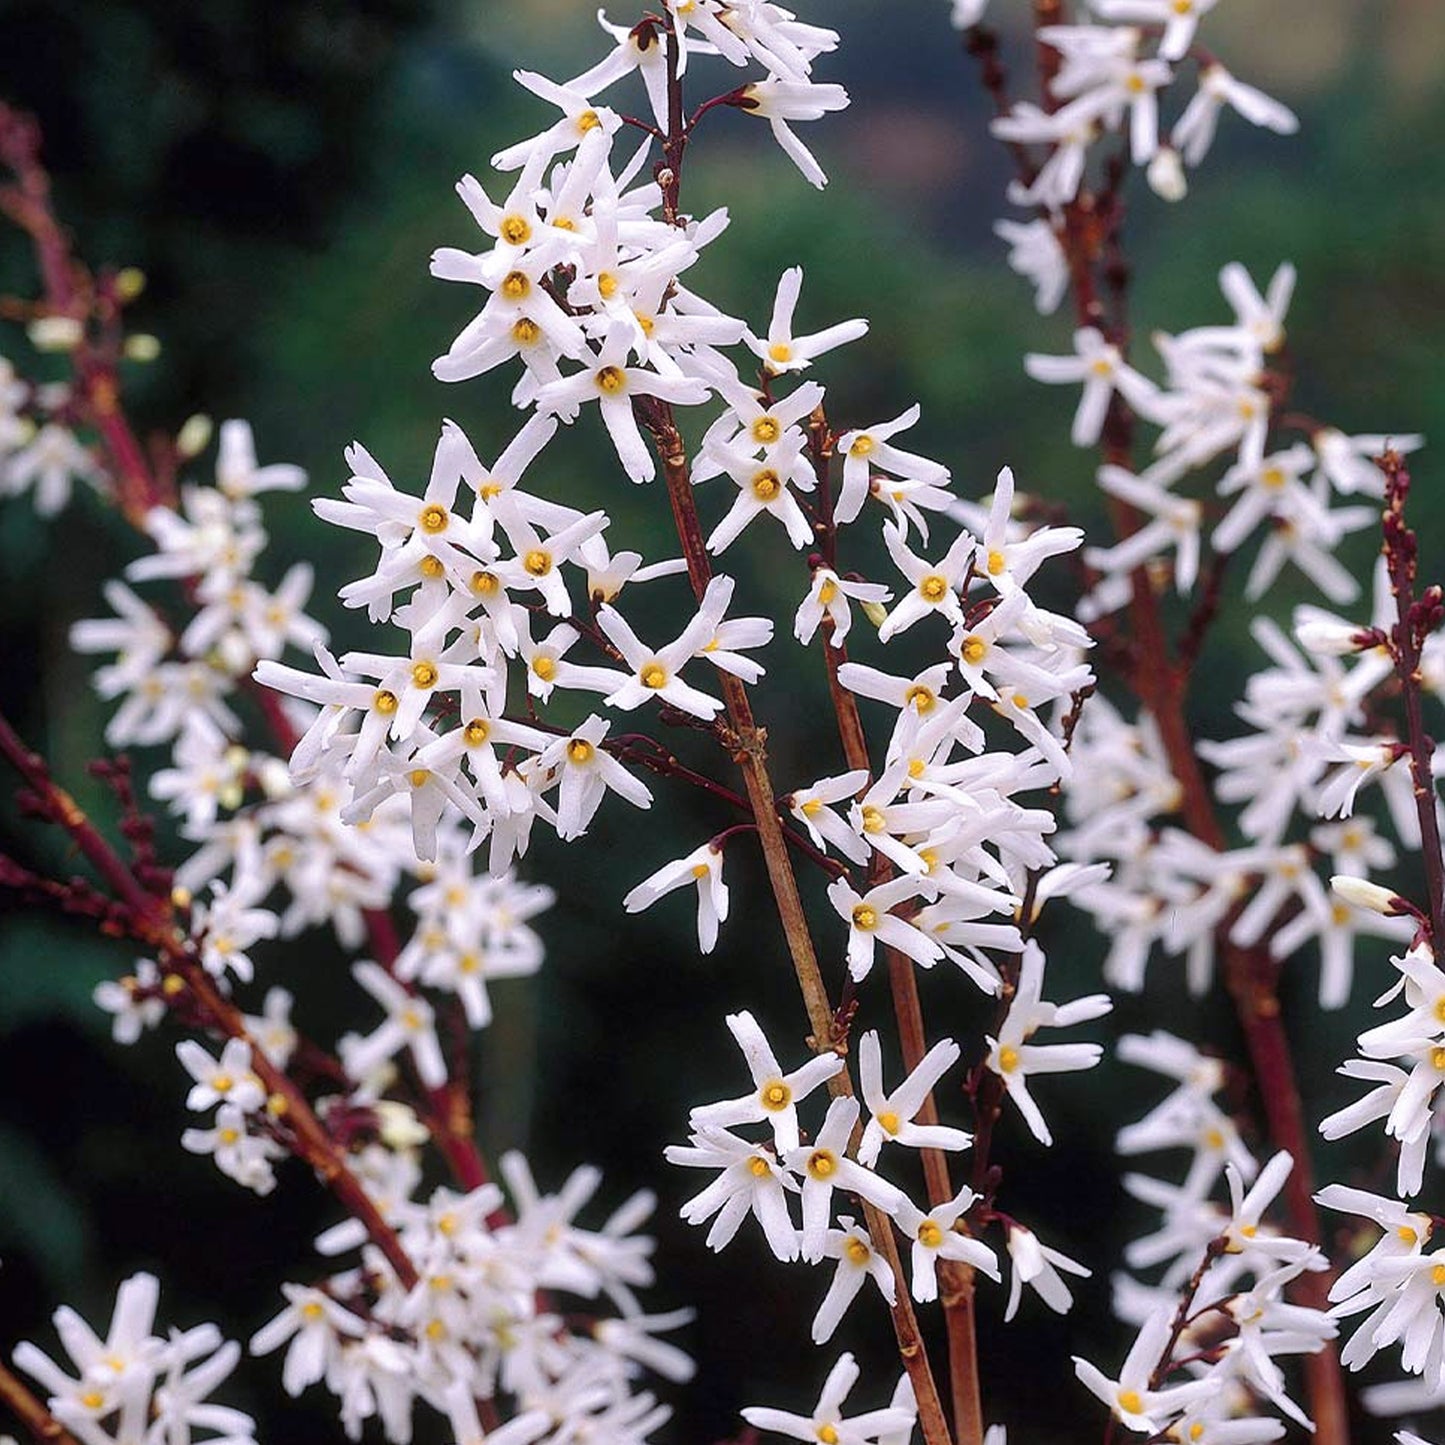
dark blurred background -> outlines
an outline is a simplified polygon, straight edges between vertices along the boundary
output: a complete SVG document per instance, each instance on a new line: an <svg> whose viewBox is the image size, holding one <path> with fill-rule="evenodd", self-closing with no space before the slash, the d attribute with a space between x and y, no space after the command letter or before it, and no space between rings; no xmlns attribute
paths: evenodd
<svg viewBox="0 0 1445 1445"><path fill-rule="evenodd" d="M130 369L130 396L141 429L174 428L191 412L252 419L262 460L297 460L323 495L345 480L342 447L358 438L399 478L426 472L441 416L455 417L487 456L514 428L501 377L446 389L428 367L474 310L472 294L427 277L431 249L477 241L452 182L545 118L507 78L517 64L566 79L600 51L589 2L376 0L299 4L268 0L0 0L0 96L41 117L60 210L91 262L142 266L151 282L132 319L165 343L158 363ZM723 113L689 158L688 205L728 204L733 228L693 273L698 290L761 327L780 268L802 261L806 330L861 312L874 330L824 369L838 413L868 420L923 402L917 447L950 462L963 494L983 495L1000 464L1093 523L1089 460L1066 443L1073 394L1024 379L1023 350L1067 350L1067 318L1037 318L990 232L1006 178L971 63L946 25L947 5L834 0L804 15L842 29L845 44L818 72L850 87L852 109L806 131L833 179L822 196L806 187L753 121ZM478 1041L480 1130L488 1153L523 1145L547 1185L583 1159L605 1165L607 1207L644 1183L660 1190L657 1307L700 1307L685 1341L703 1363L664 1437L707 1442L735 1433L742 1404L807 1405L838 1347L888 1357L882 1312L859 1306L827 1353L806 1340L826 1275L772 1265L751 1229L720 1258L674 1216L697 1181L660 1165L661 1147L684 1137L688 1105L732 1091L741 1075L722 1014L749 1006L779 1042L799 1035L803 1021L763 882L738 848L729 855L736 913L715 956L698 961L690 906L679 899L629 920L616 903L631 882L720 827L715 813L662 787L650 816L608 807L582 847L537 846L526 871L559 887L541 979L497 988L498 1023ZM1290 329L1301 407L1350 429L1444 432L1445 190L1436 140L1445 125L1445 8L1429 0L1264 0L1220 8L1206 37L1231 67L1299 110L1299 138L1261 136L1231 116L1187 203L1171 209L1134 184L1135 324L1174 330L1219 318L1218 266L1241 259L1261 281L1286 257L1302 272ZM8 916L0 960L0 1349L24 1337L52 1346L48 1314L63 1299L103 1327L116 1282L139 1267L161 1273L167 1321L213 1319L242 1340L277 1308L279 1281L311 1276L310 1236L334 1214L295 1168L260 1202L181 1150L183 1081L166 1032L119 1050L89 993L132 963L128 953L47 918ZM1039 1089L1060 1145L1043 1152L1010 1115L999 1134L1008 1209L1097 1271L1065 1321L1030 1300L1006 1329L998 1290L982 1292L986 1411L1019 1441L1094 1438L1103 1422L1067 1373L1071 1352L1112 1367L1125 1342L1107 1312L1107 1274L1150 1216L1123 1197L1105 1160L1113 1131L1161 1092L1120 1065ZM105 720L65 631L103 610L98 587L139 550L119 522L89 497L48 525L13 500L0 509L0 633L6 710L101 817L109 805L84 772ZM758 707L773 729L775 776L784 788L842 768L812 674L780 643ZM556 496L610 509L618 545L671 554L660 492L624 486L582 426L549 456ZM1289 980L1287 999L1315 1117L1345 1100L1333 1074L1389 968L1380 950L1363 953L1355 1007L1321 1019L1310 960ZM293 558L316 560L321 615L347 643L361 634L325 597L369 565L369 547L314 521L304 498L270 504L272 581ZM358 1019L340 955L323 942L304 951L260 948L261 982L286 981L308 1030L324 1038ZM274 1362L248 1363L225 1397L255 1413L271 1445L338 1436L326 1395L285 1401ZM1255 659L1242 604L1216 629L1194 699L1200 735L1228 735L1231 705ZM1159 964L1144 998L1119 1005L1120 1027L1169 1026L1238 1054L1228 1009L1184 1002L1181 983ZM728 554L757 609L789 617L800 589L780 533ZM1096 988L1100 948L1085 925L1054 922L1054 997ZM931 1029L976 1038L987 1014L954 975L924 980ZM1418 467L1418 523L1437 557L1445 528L1429 452ZM68 867L60 849L0 813L0 848ZM30 257L17 237L0 235L0 292L31 294ZM1323 1177L1345 1178L1371 1151L1330 1148ZM1270 597L1277 612L1308 596L1290 579ZM0 332L0 353L27 359L22 336ZM864 989L864 1011L887 1009L877 977ZM1375 546L1368 535L1350 544L1361 571Z"/></svg>

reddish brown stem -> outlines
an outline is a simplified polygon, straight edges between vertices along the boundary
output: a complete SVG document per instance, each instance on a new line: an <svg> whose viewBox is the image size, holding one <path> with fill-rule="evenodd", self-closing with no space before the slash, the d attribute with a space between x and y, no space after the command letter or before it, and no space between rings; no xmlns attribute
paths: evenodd
<svg viewBox="0 0 1445 1445"><path fill-rule="evenodd" d="M0 1400L21 1422L39 1445L77 1445L76 1441L48 1411L37 1397L6 1367L0 1363Z"/></svg>

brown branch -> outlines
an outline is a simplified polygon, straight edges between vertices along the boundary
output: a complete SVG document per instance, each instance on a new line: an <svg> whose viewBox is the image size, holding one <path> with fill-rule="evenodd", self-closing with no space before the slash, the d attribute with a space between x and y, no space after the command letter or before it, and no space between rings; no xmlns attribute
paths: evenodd
<svg viewBox="0 0 1445 1445"><path fill-rule="evenodd" d="M1431 942L1438 951L1445 938L1445 858L1442 853L1432 762L1435 744L1424 728L1422 710L1421 650L1425 637L1437 628L1445 614L1440 586L1432 585L1417 602L1415 594L1418 560L1417 535L1405 524L1404 509L1410 486L1410 475L1401 455L1391 448L1377 462L1385 477L1385 506L1382 519L1384 549L1397 620L1390 630L1390 649L1403 698L1414 800L1422 838L1421 848L1426 881Z"/></svg>
<svg viewBox="0 0 1445 1445"><path fill-rule="evenodd" d="M0 1363L0 1400L21 1422L39 1445L77 1445L75 1439L49 1412L38 1398L4 1365Z"/></svg>
<svg viewBox="0 0 1445 1445"><path fill-rule="evenodd" d="M412 1261L294 1082L271 1062L250 1035L240 1010L221 994L177 924L171 902L149 893L67 792L54 782L43 759L25 745L0 713L0 755L15 769L51 820L63 828L115 895L129 936L155 952L163 972L176 981L166 989L173 1002L192 1007L207 1027L249 1044L252 1070L268 1092L266 1108L279 1135L295 1155L307 1162L347 1212L361 1221L404 1285L409 1288L419 1279Z"/></svg>

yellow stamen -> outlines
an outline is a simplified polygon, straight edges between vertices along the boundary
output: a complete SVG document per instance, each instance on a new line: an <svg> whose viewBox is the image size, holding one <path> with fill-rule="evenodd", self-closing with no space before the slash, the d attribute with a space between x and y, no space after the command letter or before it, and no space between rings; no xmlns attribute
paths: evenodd
<svg viewBox="0 0 1445 1445"><path fill-rule="evenodd" d="M595 754L595 746L586 740L581 738L574 738L569 741L566 749L569 760L575 765L584 765L592 760Z"/></svg>
<svg viewBox="0 0 1445 1445"><path fill-rule="evenodd" d="M524 298L529 294L531 287L531 281L525 274L519 271L512 271L505 276L500 287L502 294L509 300L518 301Z"/></svg>
<svg viewBox="0 0 1445 1445"><path fill-rule="evenodd" d="M521 246L531 238L531 226L525 217L514 213L504 217L499 225L499 237L509 244Z"/></svg>
<svg viewBox="0 0 1445 1445"><path fill-rule="evenodd" d="M374 698L373 705L375 710L384 715L390 715L397 711L399 704L397 696L389 690L383 689L377 692Z"/></svg>
<svg viewBox="0 0 1445 1445"><path fill-rule="evenodd" d="M626 386L626 377L623 369L612 365L601 367L596 373L594 379L596 386L606 395L613 396L622 392Z"/></svg>
<svg viewBox="0 0 1445 1445"><path fill-rule="evenodd" d="M547 575L552 571L553 561L551 554L540 547L527 551L523 559L524 570L532 577L539 578Z"/></svg>
<svg viewBox="0 0 1445 1445"><path fill-rule="evenodd" d="M782 1080L772 1080L761 1087L759 1094L759 1101L764 1108L771 1112L778 1112L788 1107L792 1100L791 1088Z"/></svg>
<svg viewBox="0 0 1445 1445"><path fill-rule="evenodd" d="M933 1249L940 1247L943 1241L943 1230L933 1219L925 1219L918 1227L916 1237L925 1247Z"/></svg>
<svg viewBox="0 0 1445 1445"><path fill-rule="evenodd" d="M781 482L776 472L770 469L765 469L758 472L752 479L751 488L755 496L760 500L766 502L775 499L780 493L782 489Z"/></svg>
<svg viewBox="0 0 1445 1445"><path fill-rule="evenodd" d="M466 744L471 747L479 746L488 740L490 732L489 722L481 718L474 718L466 724L463 731Z"/></svg>
<svg viewBox="0 0 1445 1445"><path fill-rule="evenodd" d="M411 672L412 682L417 688L428 689L434 686L438 679L439 674L436 665L429 661L424 660L414 663Z"/></svg>
<svg viewBox="0 0 1445 1445"><path fill-rule="evenodd" d="M853 926L864 931L870 931L877 927L878 921L877 911L872 906L865 904L859 904L852 909L851 918Z"/></svg>

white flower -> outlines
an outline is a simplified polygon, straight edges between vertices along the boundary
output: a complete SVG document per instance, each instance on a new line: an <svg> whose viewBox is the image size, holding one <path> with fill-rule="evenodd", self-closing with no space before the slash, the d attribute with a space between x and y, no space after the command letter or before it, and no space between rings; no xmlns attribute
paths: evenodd
<svg viewBox="0 0 1445 1445"><path fill-rule="evenodd" d="M1086 327L1074 332L1075 357L1059 357L1030 354L1025 357L1025 370L1035 380L1050 384L1083 383L1083 390L1070 436L1077 447L1092 446L1098 442L1111 400L1116 391L1135 409L1148 414L1157 393L1153 383L1125 363L1118 348L1107 342L1098 328Z"/></svg>
<svg viewBox="0 0 1445 1445"><path fill-rule="evenodd" d="M665 894L689 884L696 884L698 899L697 926L700 952L710 953L716 944L720 923L727 919L729 899L728 889L722 878L723 849L710 841L683 858L666 864L628 892L623 901L626 912L633 913L645 909Z"/></svg>
<svg viewBox="0 0 1445 1445"><path fill-rule="evenodd" d="M192 1040L182 1040L176 1046L177 1057L195 1082L187 1097L187 1107L196 1111L204 1111L221 1102L233 1104L245 1113L259 1109L265 1099L265 1091L260 1081L251 1070L251 1049L243 1039L231 1038L226 1041L219 1060L213 1059L200 1044Z"/></svg>
<svg viewBox="0 0 1445 1445"><path fill-rule="evenodd" d="M827 177L810 151L796 136L787 124L788 120L817 120L827 113L845 108L848 103L847 91L840 85L792 81L775 77L748 85L743 90L741 104L746 113L768 120L774 138L810 183L819 188L826 185Z"/></svg>
<svg viewBox="0 0 1445 1445"><path fill-rule="evenodd" d="M668 1146L664 1153L668 1162L685 1167L706 1168L720 1171L718 1177L681 1207L680 1214L688 1223L698 1225L717 1215L706 1239L708 1247L719 1252L732 1239L749 1212L756 1216L774 1256L785 1263L798 1257L798 1237L788 1209L785 1190L797 1191L798 1186L770 1152L725 1130L704 1125L693 1130L689 1146Z"/></svg>
<svg viewBox="0 0 1445 1445"><path fill-rule="evenodd" d="M997 1260L991 1249L980 1241L957 1231L954 1226L960 1217L979 1197L965 1185L951 1202L924 1213L906 1199L892 1215L901 1230L912 1239L911 1266L912 1294L920 1303L937 1299L938 1289L936 1271L938 1258L965 1262L995 1280L1000 1278Z"/></svg>
<svg viewBox="0 0 1445 1445"><path fill-rule="evenodd" d="M813 1142L784 1152L784 1163L802 1178L802 1228L800 1240L801 1257L811 1263L822 1258L831 1215L832 1192L836 1187L863 1198L887 1214L893 1215L905 1202L902 1192L867 1168L845 1156L860 1111L856 1099L842 1096L831 1101L825 1121Z"/></svg>
<svg viewBox="0 0 1445 1445"><path fill-rule="evenodd" d="M859 895L845 878L838 878L828 887L828 897L837 913L849 923L847 958L849 970L855 980L861 981L873 967L876 942L895 948L927 968L944 956L942 947L912 923L889 912L892 908L925 892L931 894L936 891L926 877L907 874Z"/></svg>
<svg viewBox="0 0 1445 1445"><path fill-rule="evenodd" d="M283 1385L289 1395L297 1396L309 1385L323 1378L336 1358L343 1337L360 1338L367 1334L367 1325L323 1291L285 1283L281 1288L288 1302L283 1311L253 1335L249 1347L252 1354L264 1356L290 1340L283 1368Z"/></svg>
<svg viewBox="0 0 1445 1445"><path fill-rule="evenodd" d="M960 1130L938 1125L919 1125L913 1120L946 1071L961 1057L961 1049L951 1038L937 1042L892 1092L883 1092L881 1054L878 1032L869 1029L859 1041L859 1075L862 1096L871 1114L858 1148L858 1161L871 1168L885 1142L891 1141L913 1148L959 1150L969 1147L971 1136Z"/></svg>
<svg viewBox="0 0 1445 1445"><path fill-rule="evenodd" d="M820 566L814 570L808 593L795 614L794 634L800 643L807 645L825 617L833 624L825 636L830 646L843 647L851 626L851 610L847 604L850 598L866 604L881 605L891 598L890 590L885 585L845 580L830 568Z"/></svg>
<svg viewBox="0 0 1445 1445"><path fill-rule="evenodd" d="M1090 1277L1092 1271L1062 1253L1042 1244L1034 1233L1021 1225L1011 1224L1007 1231L1006 1245L1013 1267L1008 1301L1004 1317L1006 1322L1014 1317L1021 1299L1023 1284L1030 1284L1047 1306L1058 1314L1067 1313L1072 1305L1072 1294L1060 1275L1059 1270L1081 1277Z"/></svg>
<svg viewBox="0 0 1445 1445"><path fill-rule="evenodd" d="M830 1371L812 1415L806 1417L769 1408L751 1407L742 1410L743 1418L756 1429L777 1433L815 1445L819 1442L832 1442L836 1445L866 1445L888 1432L912 1428L914 1412L900 1407L892 1407L845 1419L841 1414L843 1402L859 1378L860 1370L851 1354L844 1353Z"/></svg>
<svg viewBox="0 0 1445 1445"><path fill-rule="evenodd" d="M785 1155L798 1146L800 1136L795 1103L842 1070L845 1061L836 1054L819 1054L785 1075L760 1027L749 1012L727 1015L726 1023L743 1053L755 1086L754 1091L737 1099L693 1108L690 1120L693 1127L704 1126L724 1128L739 1124L770 1123L778 1153Z"/></svg>
<svg viewBox="0 0 1445 1445"><path fill-rule="evenodd" d="M386 1017L368 1036L346 1035L341 1041L339 1049L344 1067L354 1080L364 1081L403 1048L409 1050L423 1085L434 1090L446 1085L448 1072L438 1039L431 1005L418 994L410 991L376 963L362 959L352 966L353 977L386 1012Z"/></svg>
<svg viewBox="0 0 1445 1445"><path fill-rule="evenodd" d="M803 276L802 267L793 267L783 272L778 285L767 336L761 339L750 331L745 333L746 343L770 374L777 375L804 369L820 355L863 336L868 331L868 321L855 319L833 325L820 332L804 336L794 335L794 313L800 292Z"/></svg>
<svg viewBox="0 0 1445 1445"><path fill-rule="evenodd" d="M848 1307L863 1287L865 1280L871 1277L891 1308L896 1299L896 1282L888 1262L875 1251L868 1231L848 1215L840 1215L839 1221L843 1229L829 1229L823 1242L822 1257L836 1259L838 1263L833 1278L813 1320L811 1333L814 1344L824 1344L832 1336Z"/></svg>

